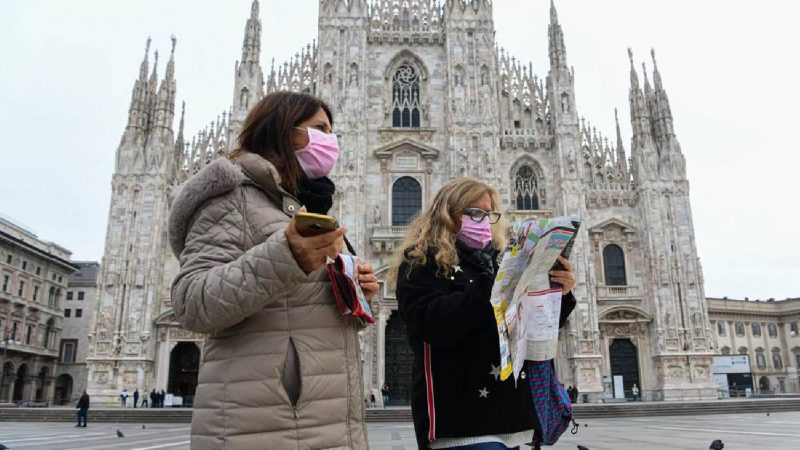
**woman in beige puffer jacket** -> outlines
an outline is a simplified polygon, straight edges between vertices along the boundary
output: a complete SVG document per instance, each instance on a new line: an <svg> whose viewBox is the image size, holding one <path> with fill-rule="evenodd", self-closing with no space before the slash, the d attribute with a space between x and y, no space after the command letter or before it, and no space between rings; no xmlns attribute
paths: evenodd
<svg viewBox="0 0 800 450"><path fill-rule="evenodd" d="M298 150L315 153L312 136L318 129L330 137L332 117L326 104L305 94L279 93L265 97L249 114L239 139L241 149L208 165L182 185L175 196L169 216L170 244L181 265L172 287L172 299L175 315L185 329L207 334L199 376L191 428L191 449L288 449L367 448L362 371L358 341L359 320L339 314L324 266L326 257L341 253L345 228L309 239L299 235L291 218L304 204L311 212L326 213L332 201L333 185L326 177L315 180L304 175L310 171L293 153ZM371 298L379 286L370 266L362 265L359 278L366 295Z"/></svg>

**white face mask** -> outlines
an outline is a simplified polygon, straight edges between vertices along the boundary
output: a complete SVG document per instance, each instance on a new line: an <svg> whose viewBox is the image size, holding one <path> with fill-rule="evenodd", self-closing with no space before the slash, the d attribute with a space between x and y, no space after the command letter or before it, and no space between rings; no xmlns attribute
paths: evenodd
<svg viewBox="0 0 800 450"><path fill-rule="evenodd" d="M311 179L318 179L329 175L336 163L340 154L338 140L335 134L327 134L315 128L303 128L295 127L307 131L309 139L308 145L304 148L295 152L299 163L308 177Z"/></svg>

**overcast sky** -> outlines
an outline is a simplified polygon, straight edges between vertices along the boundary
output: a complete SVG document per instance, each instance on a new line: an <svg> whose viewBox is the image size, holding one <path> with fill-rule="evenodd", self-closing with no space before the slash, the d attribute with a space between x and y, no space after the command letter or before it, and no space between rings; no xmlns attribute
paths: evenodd
<svg viewBox="0 0 800 450"><path fill-rule="evenodd" d="M705 275L707 296L779 298L800 296L800 256L799 209L800 147L795 133L800 126L800 97L798 8L793 1L681 0L665 1L621 0L557 0L559 18L564 30L569 64L575 67L577 110L609 137L614 131L613 110L619 107L626 149L631 150L628 111L629 64L626 48L632 46L639 71L644 60L651 71L650 48L655 46L659 68L671 102L676 132L686 156L697 244ZM186 132L191 135L229 107L232 97L234 62L240 57L243 27L250 10L250 0L96 0L0 0L0 212L34 229L40 237L72 249L74 260L98 260L102 257L115 151L126 123L130 94L149 35L160 53L159 76L163 76L172 33L177 36L176 67L178 101L187 101ZM547 33L549 0L494 0L494 14L498 44L523 61L531 61L540 77L547 72ZM316 37L318 0L261 0L262 64L267 71L271 57L281 63Z"/></svg>

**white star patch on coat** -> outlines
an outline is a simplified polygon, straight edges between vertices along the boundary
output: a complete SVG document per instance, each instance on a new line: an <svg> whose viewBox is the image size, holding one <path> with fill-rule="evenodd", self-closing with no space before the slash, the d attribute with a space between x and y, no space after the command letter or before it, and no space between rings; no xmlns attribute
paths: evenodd
<svg viewBox="0 0 800 450"><path fill-rule="evenodd" d="M496 381L498 380L501 375L501 369L499 365L497 366L492 365L492 369L490 373L491 376L494 376Z"/></svg>
<svg viewBox="0 0 800 450"><path fill-rule="evenodd" d="M453 267L455 273L462 272L462 270L460 266L458 265L454 266Z"/></svg>
<svg viewBox="0 0 800 450"><path fill-rule="evenodd" d="M485 386L484 388L478 391L479 393L479 398L488 398L489 391L488 391Z"/></svg>

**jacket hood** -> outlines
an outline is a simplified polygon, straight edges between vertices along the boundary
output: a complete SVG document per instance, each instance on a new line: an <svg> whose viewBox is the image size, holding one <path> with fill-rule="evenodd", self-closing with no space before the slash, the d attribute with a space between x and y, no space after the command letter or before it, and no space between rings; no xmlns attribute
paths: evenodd
<svg viewBox="0 0 800 450"><path fill-rule="evenodd" d="M191 222L198 208L205 202L210 199L227 193L243 183L249 183L257 186L280 204L280 198L288 194L280 188L281 176L270 162L258 155L250 153L244 153L237 158L235 162L228 158L221 157L204 166L201 170L173 190L168 222L169 242L174 255L177 259L182 252Z"/></svg>
<svg viewBox="0 0 800 450"><path fill-rule="evenodd" d="M240 167L227 158L218 158L202 168L199 172L192 176L176 188L173 192L168 221L169 242L175 258L179 257L185 245L185 240L191 220L199 206L209 199L226 193L232 190L243 182L245 177Z"/></svg>

